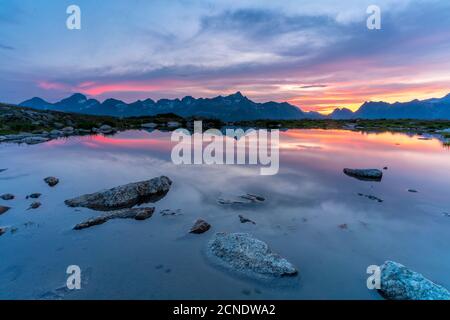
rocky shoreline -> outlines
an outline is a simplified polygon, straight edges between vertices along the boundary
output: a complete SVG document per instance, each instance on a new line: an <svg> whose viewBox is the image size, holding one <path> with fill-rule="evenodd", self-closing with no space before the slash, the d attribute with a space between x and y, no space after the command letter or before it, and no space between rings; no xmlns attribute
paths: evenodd
<svg viewBox="0 0 450 320"><path fill-rule="evenodd" d="M435 138L440 140L444 146L450 146L450 120L431 120L427 121L415 120L315 120L264 120L233 122L224 122L213 119L205 119L183 118L174 114L165 114L154 116L148 116L124 118L79 114L45 110L39 110L0 103L0 143L12 143L32 145L43 143L56 139L78 136L95 135L99 134L110 135L126 130L154 130L171 131L181 127L192 131L194 120L202 120L204 129L214 128L219 129L230 126L237 126L245 128L266 129L337 129L364 132L400 132L422 136L422 139L428 139Z"/></svg>

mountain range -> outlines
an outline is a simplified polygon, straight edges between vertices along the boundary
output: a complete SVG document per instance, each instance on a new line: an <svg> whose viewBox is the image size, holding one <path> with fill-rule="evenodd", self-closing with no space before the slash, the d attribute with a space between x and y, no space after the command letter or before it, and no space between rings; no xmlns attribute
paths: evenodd
<svg viewBox="0 0 450 320"><path fill-rule="evenodd" d="M194 116L198 117L219 119L224 121L265 120L329 119L424 119L428 120L439 119L450 119L450 94L440 99L416 100L407 103L366 102L355 112L345 108L334 110L330 115L326 116L316 112L304 112L299 108L286 102L282 103L275 102L257 103L237 92L231 95L212 98L195 98L188 96L181 99L163 99L156 101L149 99L136 101L128 104L120 100L108 99L102 102L95 99L88 99L85 95L78 93L74 94L67 98L55 103L51 103L36 97L20 103L21 106L30 107L36 109L78 113L94 115L107 115L119 117L146 116L171 113L184 117Z"/></svg>

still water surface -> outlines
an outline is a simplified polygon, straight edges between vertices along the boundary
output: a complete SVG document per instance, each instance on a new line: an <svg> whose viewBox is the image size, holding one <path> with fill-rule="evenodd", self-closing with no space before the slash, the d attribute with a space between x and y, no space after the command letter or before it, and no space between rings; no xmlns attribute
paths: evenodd
<svg viewBox="0 0 450 320"><path fill-rule="evenodd" d="M16 200L0 202L13 208L0 217L0 226L18 227L17 232L4 234L0 239L0 299L332 299L380 299L379 295L366 287L366 267L393 259L450 289L450 218L443 213L450 212L450 153L438 140L421 140L417 137L400 134L370 134L333 130L289 130L280 135L280 172L273 176L261 176L256 166L241 166L173 165L170 158L171 148L170 133L138 131L127 131L114 136L74 137L32 146L0 144L0 168L9 168L0 174L0 194L13 193ZM173 180L172 188L166 197L155 204L155 215L146 221L112 220L103 225L80 231L71 230L74 225L99 213L86 209L67 208L64 204L65 199L131 182L144 180L165 174ZM300 272L299 277L269 285L216 268L205 255L205 247L214 232L247 232L268 243L272 249L296 265ZM381 182L364 182L345 176L342 172L343 167L370 168L388 167ZM265 196L265 203L246 206L224 206L217 203L218 198L248 193ZM83 279L82 290L71 292L60 289L66 282L66 267L73 264L81 266ZM200 236L186 233L199 216L213 225L210 231ZM26 210L31 202L25 195L41 192L42 207L36 210ZM62 181L54 188L49 188L41 179L54 175ZM165 209L182 209L180 216L161 216L159 212ZM239 223L240 214L255 221L256 225ZM358 193L380 197L383 203L363 197ZM410 193L407 189L416 189L419 193Z"/></svg>

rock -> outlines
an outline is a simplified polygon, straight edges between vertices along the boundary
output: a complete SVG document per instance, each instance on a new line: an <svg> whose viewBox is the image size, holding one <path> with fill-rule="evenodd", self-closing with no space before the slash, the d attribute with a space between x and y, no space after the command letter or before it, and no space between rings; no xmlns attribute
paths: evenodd
<svg viewBox="0 0 450 320"><path fill-rule="evenodd" d="M266 243L254 238L250 235L245 233L217 233L208 244L208 253L213 257L217 258L220 264L236 271L250 275L274 277L293 276L298 274L297 269L287 260L272 252Z"/></svg>
<svg viewBox="0 0 450 320"><path fill-rule="evenodd" d="M162 176L150 180L119 186L111 189L90 194L83 195L79 197L71 199L65 201L65 204L71 207L85 207L96 210L104 211L108 211L126 208L130 208L137 205L149 202L155 202L165 196L170 189L172 182L169 178Z"/></svg>
<svg viewBox="0 0 450 320"><path fill-rule="evenodd" d="M192 233L196 234L200 234L204 233L210 229L211 227L211 225L205 221L201 219L198 219L192 227L189 232Z"/></svg>
<svg viewBox="0 0 450 320"><path fill-rule="evenodd" d="M98 130L100 133L107 134L115 132L115 128L114 130L111 126L107 125L102 125Z"/></svg>
<svg viewBox="0 0 450 320"><path fill-rule="evenodd" d="M21 143L25 143L30 145L42 143L46 142L50 140L49 138L41 137L28 137L21 140Z"/></svg>
<svg viewBox="0 0 450 320"><path fill-rule="evenodd" d="M56 122L52 125L57 129L62 129L64 126L64 124L57 122Z"/></svg>
<svg viewBox="0 0 450 320"><path fill-rule="evenodd" d="M51 130L53 131L49 131L51 132L49 133L51 137L59 137L64 135L64 132L63 132L59 130Z"/></svg>
<svg viewBox="0 0 450 320"><path fill-rule="evenodd" d="M388 167L384 167L383 170L388 170Z"/></svg>
<svg viewBox="0 0 450 320"><path fill-rule="evenodd" d="M4 194L0 196L1 199L6 201L11 200L12 200L16 197L14 195L10 194Z"/></svg>
<svg viewBox="0 0 450 320"><path fill-rule="evenodd" d="M0 206L0 215L4 214L5 213L12 208L5 206Z"/></svg>
<svg viewBox="0 0 450 320"><path fill-rule="evenodd" d="M381 288L379 291L382 296L391 300L450 300L450 292L443 287L434 283L420 274L411 270L397 262L387 261L381 266Z"/></svg>
<svg viewBox="0 0 450 320"><path fill-rule="evenodd" d="M48 177L43 180L51 187L54 187L55 186L59 183L59 179L55 177Z"/></svg>
<svg viewBox="0 0 450 320"><path fill-rule="evenodd" d="M247 223L256 224L255 222L249 219L244 217L241 215L239 215L240 222L243 223Z"/></svg>
<svg viewBox="0 0 450 320"><path fill-rule="evenodd" d="M353 177L360 180L369 181L380 181L382 180L383 172L377 169L352 169L346 168L343 170L345 174L351 177Z"/></svg>
<svg viewBox="0 0 450 320"><path fill-rule="evenodd" d="M408 189L408 192L413 193L418 193L418 191L414 189Z"/></svg>
<svg viewBox="0 0 450 320"><path fill-rule="evenodd" d="M155 123L144 123L146 124L142 124L141 127L145 129L153 129L157 127L158 125Z"/></svg>
<svg viewBox="0 0 450 320"><path fill-rule="evenodd" d="M70 135L74 133L74 128L72 127L66 127L62 129L63 134L68 135Z"/></svg>
<svg viewBox="0 0 450 320"><path fill-rule="evenodd" d="M134 208L130 209L124 209L110 212L102 215L96 218L93 218L76 225L73 230L80 230L105 223L109 220L114 219L126 219L145 220L149 218L153 215L155 208Z"/></svg>
<svg viewBox="0 0 450 320"><path fill-rule="evenodd" d="M0 136L0 142L6 141L8 139L4 136Z"/></svg>
<svg viewBox="0 0 450 320"><path fill-rule="evenodd" d="M32 209L36 209L40 207L42 205L41 203L36 201L37 202L33 202L28 209L28 210Z"/></svg>
<svg viewBox="0 0 450 320"><path fill-rule="evenodd" d="M0 227L0 236L1 236L6 233L8 229L5 227Z"/></svg>
<svg viewBox="0 0 450 320"><path fill-rule="evenodd" d="M229 199L220 198L218 199L218 203L222 205L242 205L256 203L264 202L266 198L256 195L247 193L247 194L236 197L228 198Z"/></svg>
<svg viewBox="0 0 450 320"><path fill-rule="evenodd" d="M29 198L33 199L37 199L41 197L41 194L39 193L35 193L31 194L27 196L26 195L26 199L30 199Z"/></svg>
<svg viewBox="0 0 450 320"><path fill-rule="evenodd" d="M165 209L161 211L160 210L160 214L163 216L174 216L181 215L181 211L180 209L174 210L169 209Z"/></svg>

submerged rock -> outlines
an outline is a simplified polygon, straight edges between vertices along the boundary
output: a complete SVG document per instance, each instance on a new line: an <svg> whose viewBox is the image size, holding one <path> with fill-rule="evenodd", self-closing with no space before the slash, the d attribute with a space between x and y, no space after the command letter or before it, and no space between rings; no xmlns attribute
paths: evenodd
<svg viewBox="0 0 450 320"><path fill-rule="evenodd" d="M163 216L174 216L181 215L181 210L179 209L174 210L168 209L163 209L165 210L161 210L160 213Z"/></svg>
<svg viewBox="0 0 450 320"><path fill-rule="evenodd" d="M391 300L450 300L450 292L443 287L434 283L420 274L411 270L397 262L387 261L381 266L381 288L379 291L382 296Z"/></svg>
<svg viewBox="0 0 450 320"><path fill-rule="evenodd" d="M381 181L382 179L383 173L381 170L375 169L352 169L346 168L342 171L348 176L353 177L360 180L373 181Z"/></svg>
<svg viewBox="0 0 450 320"><path fill-rule="evenodd" d="M40 207L42 204L39 202L33 202L28 209L28 210L32 209L36 209Z"/></svg>
<svg viewBox="0 0 450 320"><path fill-rule="evenodd" d="M8 169L0 169L0 173L6 171Z"/></svg>
<svg viewBox="0 0 450 320"><path fill-rule="evenodd" d="M8 229L5 227L0 227L0 236L1 236L6 233Z"/></svg>
<svg viewBox="0 0 450 320"><path fill-rule="evenodd" d="M211 227L211 225L205 221L201 219L198 219L192 227L189 232L192 233L196 234L200 234L204 233L210 229Z"/></svg>
<svg viewBox="0 0 450 320"><path fill-rule="evenodd" d="M363 193L358 193L359 196L368 198L368 199L376 201L380 203L381 203L385 200L383 200L375 196L371 195L361 194Z"/></svg>
<svg viewBox="0 0 450 320"><path fill-rule="evenodd" d="M0 206L0 215L4 214L5 213L12 208L5 206Z"/></svg>
<svg viewBox="0 0 450 320"><path fill-rule="evenodd" d="M413 193L418 193L418 191L414 189L408 189L408 192Z"/></svg>
<svg viewBox="0 0 450 320"><path fill-rule="evenodd" d="M114 211L109 212L95 218L92 218L88 220L78 224L74 228L74 230L80 230L105 223L109 220L114 219L133 219L141 221L141 220L145 220L149 218L153 215L155 208L151 207L152 208L139 208L125 209Z"/></svg>
<svg viewBox="0 0 450 320"><path fill-rule="evenodd" d="M71 199L65 201L65 204L71 207L85 207L96 210L104 211L108 211L126 208L130 208L136 205L151 202L155 202L165 196L170 189L172 182L168 177L162 176L150 180L119 186L111 189L90 194L83 195L79 197Z"/></svg>
<svg viewBox="0 0 450 320"><path fill-rule="evenodd" d="M11 194L4 194L0 196L1 199L6 201L15 199L15 196Z"/></svg>
<svg viewBox="0 0 450 320"><path fill-rule="evenodd" d="M298 274L297 269L287 260L272 252L266 243L254 238L250 235L245 233L217 233L208 245L208 250L209 254L218 259L221 264L236 271L250 275L254 275L274 277L293 276Z"/></svg>
<svg viewBox="0 0 450 320"><path fill-rule="evenodd" d="M264 197L248 193L246 194L235 197L226 199L222 198L218 198L218 203L222 205L243 205L247 204L260 203L265 201Z"/></svg>
<svg viewBox="0 0 450 320"><path fill-rule="evenodd" d="M243 223L247 223L256 224L255 222L241 215L239 215L240 222Z"/></svg>
<svg viewBox="0 0 450 320"><path fill-rule="evenodd" d="M26 195L26 199L30 199L29 198L33 199L37 199L41 197L41 194L39 193L35 193L31 194L27 196Z"/></svg>
<svg viewBox="0 0 450 320"><path fill-rule="evenodd" d="M48 177L43 180L51 187L54 187L55 186L59 183L59 179L55 177Z"/></svg>

